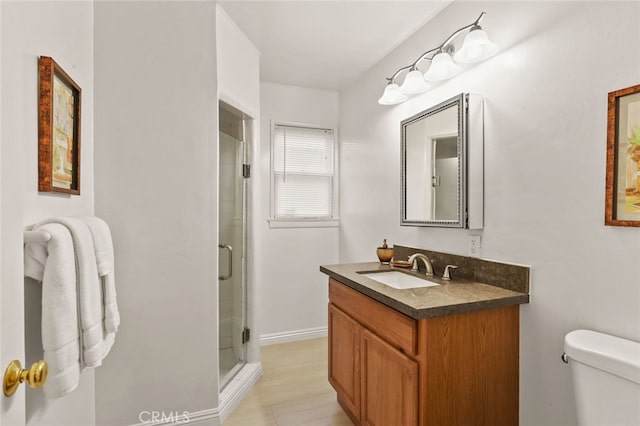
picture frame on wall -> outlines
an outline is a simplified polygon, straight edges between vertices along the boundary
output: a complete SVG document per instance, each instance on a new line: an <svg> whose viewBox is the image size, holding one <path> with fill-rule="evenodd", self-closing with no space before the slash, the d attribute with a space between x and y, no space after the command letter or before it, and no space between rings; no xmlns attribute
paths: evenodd
<svg viewBox="0 0 640 426"><path fill-rule="evenodd" d="M43 192L55 192L76 195L80 195L80 157L81 93L81 89L67 73L50 57L43 56L39 57L38 131L39 142L38 155L38 191Z"/></svg>
<svg viewBox="0 0 640 426"><path fill-rule="evenodd" d="M606 185L605 204L605 225L617 226L640 227L640 85L636 85L608 93Z"/></svg>

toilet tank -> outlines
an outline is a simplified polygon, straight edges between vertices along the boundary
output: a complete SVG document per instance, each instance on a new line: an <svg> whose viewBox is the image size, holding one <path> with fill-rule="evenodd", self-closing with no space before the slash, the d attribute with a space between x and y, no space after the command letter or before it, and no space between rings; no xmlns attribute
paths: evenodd
<svg viewBox="0 0 640 426"><path fill-rule="evenodd" d="M625 339L589 330L575 330L565 336L564 350L572 373L578 422L580 426L640 426L640 343Z"/></svg>

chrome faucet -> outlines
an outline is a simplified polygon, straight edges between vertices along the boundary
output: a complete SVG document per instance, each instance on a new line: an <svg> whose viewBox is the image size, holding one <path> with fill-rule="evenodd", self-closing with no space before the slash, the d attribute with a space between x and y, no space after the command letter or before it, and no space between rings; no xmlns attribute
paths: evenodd
<svg viewBox="0 0 640 426"><path fill-rule="evenodd" d="M434 275L433 267L431 261L424 254L420 253L415 253L408 258L408 262L412 265L411 271L416 272L419 270L418 265L418 259L422 260L426 270L426 275Z"/></svg>

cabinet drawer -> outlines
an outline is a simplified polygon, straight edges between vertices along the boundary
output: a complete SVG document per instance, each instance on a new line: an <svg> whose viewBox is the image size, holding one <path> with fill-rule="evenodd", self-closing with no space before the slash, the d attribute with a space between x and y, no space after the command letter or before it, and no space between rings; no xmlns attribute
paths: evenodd
<svg viewBox="0 0 640 426"><path fill-rule="evenodd" d="M354 290L335 280L330 277L329 282L329 301L338 307L368 329L372 331L387 342L408 354L417 355L417 321L410 318Z"/></svg>

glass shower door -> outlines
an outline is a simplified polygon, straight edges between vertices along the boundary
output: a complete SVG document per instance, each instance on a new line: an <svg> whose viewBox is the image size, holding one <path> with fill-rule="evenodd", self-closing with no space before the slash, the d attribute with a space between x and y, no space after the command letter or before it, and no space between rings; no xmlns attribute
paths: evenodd
<svg viewBox="0 0 640 426"><path fill-rule="evenodd" d="M434 190L432 191L433 197L432 204L433 208L432 217L435 220L456 220L458 213L458 201L457 199L459 174L457 144L458 141L457 136L438 138L433 140L433 163L432 167L433 173L432 185Z"/></svg>
<svg viewBox="0 0 640 426"><path fill-rule="evenodd" d="M246 361L246 341L248 337L246 325L246 180L243 176L244 166L246 159L246 143L237 137L243 138L242 134L232 136L220 130L219 137L219 266L218 294L219 306L219 373L221 389L229 382Z"/></svg>

